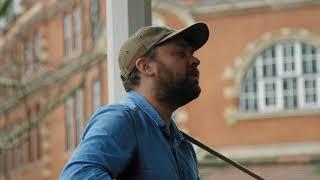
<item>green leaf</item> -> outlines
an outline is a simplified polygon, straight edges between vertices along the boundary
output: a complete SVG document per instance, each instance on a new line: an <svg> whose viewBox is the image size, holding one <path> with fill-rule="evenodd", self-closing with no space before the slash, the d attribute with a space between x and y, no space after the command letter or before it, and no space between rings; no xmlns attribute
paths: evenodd
<svg viewBox="0 0 320 180"><path fill-rule="evenodd" d="M7 0L3 1L0 5L0 18L4 18L2 17L6 16L7 13L10 8L10 7L13 2L13 0Z"/></svg>

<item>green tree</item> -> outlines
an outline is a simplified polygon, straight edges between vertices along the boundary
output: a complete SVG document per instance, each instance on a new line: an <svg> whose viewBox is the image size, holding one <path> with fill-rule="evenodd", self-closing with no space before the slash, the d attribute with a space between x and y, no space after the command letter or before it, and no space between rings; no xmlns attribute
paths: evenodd
<svg viewBox="0 0 320 180"><path fill-rule="evenodd" d="M10 10L10 8L13 2L13 0L0 0L0 18L4 18L8 13Z"/></svg>

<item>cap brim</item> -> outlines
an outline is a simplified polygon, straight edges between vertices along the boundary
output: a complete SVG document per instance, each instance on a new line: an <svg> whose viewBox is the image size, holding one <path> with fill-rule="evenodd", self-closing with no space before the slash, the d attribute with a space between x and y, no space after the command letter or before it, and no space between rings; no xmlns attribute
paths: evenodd
<svg viewBox="0 0 320 180"><path fill-rule="evenodd" d="M196 50L200 48L207 42L209 35L209 30L206 24L204 23L196 23L188 27L175 31L162 39L156 44L160 44L171 39L175 37L181 37L185 40Z"/></svg>

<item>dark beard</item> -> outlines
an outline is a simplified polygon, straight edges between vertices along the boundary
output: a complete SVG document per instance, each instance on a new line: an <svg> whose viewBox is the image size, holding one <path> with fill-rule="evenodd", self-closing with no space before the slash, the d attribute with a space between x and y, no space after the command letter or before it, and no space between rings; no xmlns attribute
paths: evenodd
<svg viewBox="0 0 320 180"><path fill-rule="evenodd" d="M189 77L200 74L196 68L187 73L185 78L181 80L174 80L173 73L168 70L164 64L161 64L160 69L161 74L159 75L158 79L157 88L157 92L156 96L159 101L174 107L177 108L182 106L188 103L199 96L201 91L200 86L199 88L198 80L192 79Z"/></svg>

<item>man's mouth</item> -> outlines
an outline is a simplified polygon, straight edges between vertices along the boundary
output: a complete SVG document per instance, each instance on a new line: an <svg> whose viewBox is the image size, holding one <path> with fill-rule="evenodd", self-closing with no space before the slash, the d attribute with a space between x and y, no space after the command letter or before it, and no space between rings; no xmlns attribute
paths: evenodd
<svg viewBox="0 0 320 180"><path fill-rule="evenodd" d="M199 71L197 70L193 70L195 71L191 71L189 74L188 78L192 81L198 82L199 80Z"/></svg>
<svg viewBox="0 0 320 180"><path fill-rule="evenodd" d="M199 74L200 74L198 70L196 69L194 70L189 73L190 75L191 76L197 78L199 78Z"/></svg>

